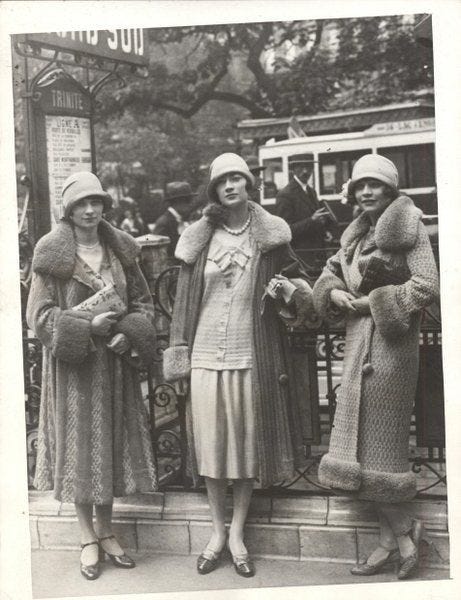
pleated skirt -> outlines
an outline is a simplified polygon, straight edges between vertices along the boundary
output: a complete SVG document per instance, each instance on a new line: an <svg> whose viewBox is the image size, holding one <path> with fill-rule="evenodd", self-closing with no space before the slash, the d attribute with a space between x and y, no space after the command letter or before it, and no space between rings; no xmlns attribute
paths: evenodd
<svg viewBox="0 0 461 600"><path fill-rule="evenodd" d="M258 466L254 414L252 402L251 377L251 369L225 370L216 370L200 368L193 368L191 374L191 402L196 456L199 475L219 479L249 479L258 477Z"/></svg>

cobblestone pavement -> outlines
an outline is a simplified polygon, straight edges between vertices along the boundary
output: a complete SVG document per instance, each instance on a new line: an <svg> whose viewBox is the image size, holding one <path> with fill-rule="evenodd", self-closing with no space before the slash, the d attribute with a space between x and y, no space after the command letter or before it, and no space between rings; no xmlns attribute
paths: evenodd
<svg viewBox="0 0 461 600"><path fill-rule="evenodd" d="M211 574L202 577L196 571L196 556L158 555L147 552L132 554L138 564L135 570L116 569L108 560L104 564L99 579L94 581L86 581L79 572L79 553L75 551L55 550L33 550L32 555L32 578L34 598L46 598L76 596L97 596L109 594L128 594L155 593L252 588L383 582L395 581L396 577L392 567L381 574L370 577L360 578L349 574L350 565L334 563L255 559L256 577L249 579L240 578L233 569L229 556L223 557L220 566ZM449 578L449 570L425 569L420 571L415 579L422 580L437 580ZM403 589L407 582L401 582Z"/></svg>

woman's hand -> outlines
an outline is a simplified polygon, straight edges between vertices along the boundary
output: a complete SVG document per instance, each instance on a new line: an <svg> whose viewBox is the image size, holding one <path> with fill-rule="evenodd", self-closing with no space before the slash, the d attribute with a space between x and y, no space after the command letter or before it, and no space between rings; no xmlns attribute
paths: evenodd
<svg viewBox="0 0 461 600"><path fill-rule="evenodd" d="M364 296L353 300L351 303L360 315L367 315L371 314L369 298L368 296Z"/></svg>
<svg viewBox="0 0 461 600"><path fill-rule="evenodd" d="M122 333L118 333L111 339L107 345L108 348L117 354L123 354L129 349L130 345L128 338Z"/></svg>
<svg viewBox="0 0 461 600"><path fill-rule="evenodd" d="M330 294L330 298L332 303L336 306L342 310L345 310L350 313L356 314L357 310L352 302L356 300L352 294L343 290L333 289Z"/></svg>
<svg viewBox="0 0 461 600"><path fill-rule="evenodd" d="M113 326L117 319L117 313L113 311L108 311L95 316L91 322L91 331L92 335L101 336L107 336L110 332L111 327Z"/></svg>
<svg viewBox="0 0 461 600"><path fill-rule="evenodd" d="M274 299L284 299L288 303L291 298L293 293L296 289L296 286L284 276L278 274L273 277L269 282L266 288L266 292Z"/></svg>

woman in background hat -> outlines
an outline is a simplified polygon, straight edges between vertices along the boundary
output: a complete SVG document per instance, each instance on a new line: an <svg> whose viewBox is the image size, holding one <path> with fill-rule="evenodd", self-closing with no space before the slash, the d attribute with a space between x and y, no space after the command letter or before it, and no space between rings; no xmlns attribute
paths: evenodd
<svg viewBox="0 0 461 600"><path fill-rule="evenodd" d="M136 369L123 357L132 347L146 365L152 360L155 347L154 311L148 288L137 263L140 248L131 236L116 229L104 219L104 212L110 208L111 200L94 174L80 171L68 177L63 186L61 219L53 230L39 240L35 248L32 267L33 277L27 308L27 321L42 343L44 354L35 487L40 490L54 489L54 495L60 502L74 502L80 528L82 548L80 567L82 575L89 580L99 577L99 560L107 553L116 567L134 568L134 561L124 553L112 532L112 505L114 497L156 490L157 477L147 420ZM89 302L95 305L100 298L100 309L87 307ZM104 294L111 299L107 307L102 301ZM93 526L93 505L96 513L96 527Z"/></svg>
<svg viewBox="0 0 461 600"><path fill-rule="evenodd" d="M273 216L248 198L254 183L253 176L244 160L236 154L226 153L217 157L210 166L210 180L207 190L210 201L201 219L184 231L177 245L176 256L182 262L174 307L169 348L164 353L164 374L167 381L176 382L190 377L190 401L186 404L189 432L189 456L195 484L199 475L205 477L213 528L211 539L196 563L199 573L206 574L215 569L226 541L225 516L225 499L228 479L233 481L233 513L228 542L237 574L246 577L254 576L254 567L243 540L243 532L255 479L264 487L292 477L303 456L302 433L303 419L298 407L285 327L279 320L273 297L282 294L298 308L298 323L308 314L313 315L310 292L305 272L289 246L291 235L289 227L281 218ZM265 288L269 284L269 297L265 297Z"/></svg>
<svg viewBox="0 0 461 600"><path fill-rule="evenodd" d="M436 300L438 292L438 275L427 232L421 219L422 213L408 197L398 194L398 171L391 161L377 154L362 156L355 164L345 192L349 202L357 202L362 212L342 234L340 250L328 262L314 289L314 301L318 312L323 316L339 312L346 316L346 345L341 386L339 391L329 450L320 463L319 478L323 484L361 499L374 501L380 522L380 543L365 563L353 567L352 573L358 575L372 575L388 563L400 559L399 579L405 579L413 573L418 563L418 546L424 530L421 521L411 519L401 503L412 499L416 492L416 480L408 461L410 422L415 396L418 372L419 336L422 309Z"/></svg>

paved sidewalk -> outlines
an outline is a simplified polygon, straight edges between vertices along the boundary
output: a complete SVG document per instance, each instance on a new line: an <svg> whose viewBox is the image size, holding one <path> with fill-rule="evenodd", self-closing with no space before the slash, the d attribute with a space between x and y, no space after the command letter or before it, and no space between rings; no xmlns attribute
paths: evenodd
<svg viewBox="0 0 461 600"><path fill-rule="evenodd" d="M32 577L34 598L42 598L74 596L97 596L107 594L126 594L230 589L317 585L326 584L365 583L395 581L396 577L392 567L382 574L362 578L350 575L349 571L350 565L331 563L283 560L255 559L255 565L257 572L255 577L248 579L238 576L232 567L229 556L224 556L217 570L205 576L199 575L196 571L196 556L161 555L145 552L131 554L138 564L135 570L117 569L107 560L104 564L99 580L87 581L79 573L79 552L60 550L33 550L32 555ZM449 570L422 568L415 579L422 580L449 579Z"/></svg>

